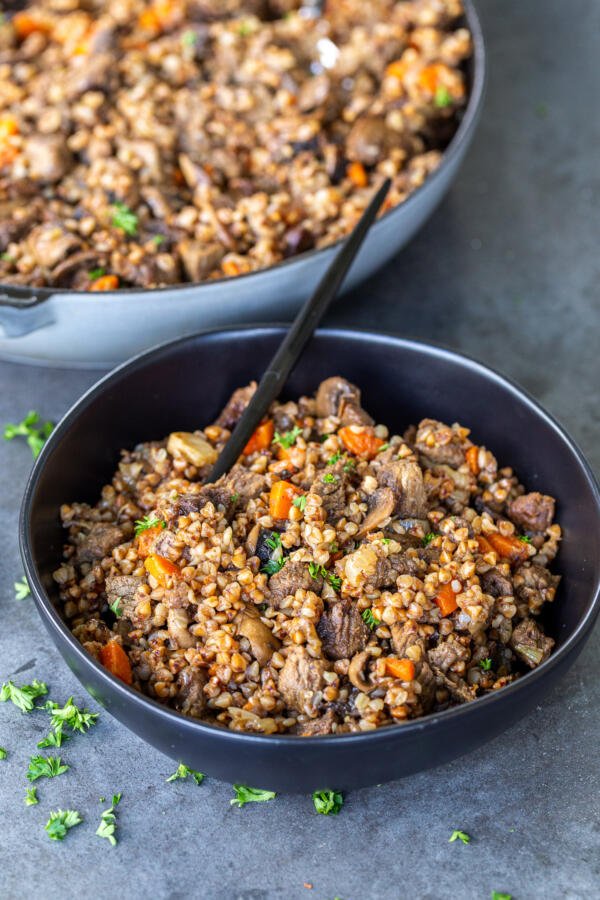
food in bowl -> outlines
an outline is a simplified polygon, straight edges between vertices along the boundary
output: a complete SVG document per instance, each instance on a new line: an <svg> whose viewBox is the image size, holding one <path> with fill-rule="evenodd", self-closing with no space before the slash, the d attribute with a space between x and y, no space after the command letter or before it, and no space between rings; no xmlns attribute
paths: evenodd
<svg viewBox="0 0 600 900"><path fill-rule="evenodd" d="M16 13L3 15L0 36L0 282L99 291L138 286L148 288L234 276L270 266L309 249L323 247L346 235L357 221L375 187L385 175L394 179L387 208L403 202L438 166L466 105L468 86L464 68L473 48L460 0L329 0L321 18L303 16L298 0L255 0L248 2L201 0L110 0L103 2L37 0Z"/></svg>
<svg viewBox="0 0 600 900"><path fill-rule="evenodd" d="M306 736L358 732L401 723L499 690L548 658L554 643L540 624L540 611L554 599L560 577L549 570L562 537L552 496L526 491L510 468L500 468L492 452L470 440L468 428L427 418L401 435L392 435L362 408L359 388L335 375L320 384L315 396L273 405L231 472L212 485L205 480L256 386L239 388L214 423L196 432L179 432L124 452L116 473L94 508L84 503L65 504L60 511L68 536L63 563L53 575L60 588L60 611L83 647L126 684L184 714L235 730L267 734L290 733Z"/></svg>

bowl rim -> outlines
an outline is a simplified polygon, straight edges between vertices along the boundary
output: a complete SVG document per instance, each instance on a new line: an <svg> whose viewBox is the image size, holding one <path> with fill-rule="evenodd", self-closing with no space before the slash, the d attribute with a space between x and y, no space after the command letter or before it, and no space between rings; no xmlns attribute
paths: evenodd
<svg viewBox="0 0 600 900"><path fill-rule="evenodd" d="M455 132L443 152L439 166L406 199L380 216L370 229L374 236L379 232L384 221L391 220L399 211L412 208L429 185L440 178L459 153L462 146L468 138L478 119L482 105L487 77L486 51L480 17L472 0L463 0L464 16L473 41L472 65L473 69L471 89L463 115ZM247 282L254 277L287 270L293 265L330 251L334 251L346 240L344 236L322 247L314 247L271 265L235 276L225 276L206 282L187 282L155 288L125 288L104 292L104 298L111 298L111 303L122 296L130 302L139 298L140 302L145 302L149 296L185 291L196 293L208 286L212 287L224 284ZM24 308L30 308L56 297L71 298L88 297L90 291L82 291L70 288L42 287L38 288L19 286L6 282L0 282L0 291L6 290L9 299L13 290L20 298L31 297Z"/></svg>
<svg viewBox="0 0 600 900"><path fill-rule="evenodd" d="M451 722L475 715L480 710L515 697L560 667L563 661L586 637L600 612L600 569L594 586L590 586L590 604L569 638L542 664L501 689L473 701L403 723L401 728L391 729L386 727L364 732L336 735L305 736L284 734L268 735L235 731L190 717L170 708L126 685L110 673L82 647L62 619L46 591L38 574L31 544L31 505L46 463L81 411L90 406L106 389L118 384L122 377L144 368L156 356L156 361L165 353L170 355L183 344L225 333L243 333L249 337L279 335L286 329L285 325L252 324L207 329L159 344L142 352L109 372L93 385L68 409L51 434L34 464L25 489L19 516L19 545L27 579L31 587L37 609L51 632L58 632L84 669L89 666L125 706L129 703L190 734L197 731L199 737L228 740L237 745L303 747L308 740L332 745L387 742L391 735L400 740L400 735L413 736L441 722ZM371 344L392 345L401 350L417 351L427 356L456 364L505 390L545 423L570 452L585 478L600 521L600 487L591 467L579 447L558 421L515 381L471 356L437 343L401 337L391 332L372 332L357 328L323 328L316 331L315 338L333 338L342 342L353 338Z"/></svg>

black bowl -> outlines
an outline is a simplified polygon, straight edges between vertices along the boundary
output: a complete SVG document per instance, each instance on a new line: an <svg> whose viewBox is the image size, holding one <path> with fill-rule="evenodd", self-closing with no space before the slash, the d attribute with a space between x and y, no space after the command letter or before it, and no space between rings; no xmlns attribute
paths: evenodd
<svg viewBox="0 0 600 900"><path fill-rule="evenodd" d="M309 738L240 734L187 718L156 703L122 684L85 652L63 623L54 605L56 593L51 574L61 561L63 535L59 519L59 504L76 500L94 503L116 466L120 449L182 429L191 430L214 419L233 389L260 375L262 366L271 356L283 333L281 328L259 327L198 334L151 350L106 376L72 408L55 430L34 467L23 501L20 526L21 551L38 610L65 660L87 690L119 720L164 753L214 777L287 792L333 787L350 789L396 779L467 753L506 729L529 711L577 659L600 610L600 494L584 457L558 424L518 387L475 361L441 348L397 338L351 331L320 331L307 348L284 393L290 398L313 391L322 378L339 373L362 387L366 409L397 432L427 416L471 427L474 440L489 447L504 465L512 465L527 488L553 494L558 500L557 517L565 533L557 563L563 579L555 602L544 612L545 625L556 641L556 650L544 664L504 689L468 704L404 724L361 734Z"/></svg>

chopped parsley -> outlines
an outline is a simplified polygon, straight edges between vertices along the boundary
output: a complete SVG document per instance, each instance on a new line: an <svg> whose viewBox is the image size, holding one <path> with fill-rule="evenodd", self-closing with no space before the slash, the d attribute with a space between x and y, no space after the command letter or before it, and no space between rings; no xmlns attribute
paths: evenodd
<svg viewBox="0 0 600 900"><path fill-rule="evenodd" d="M23 712L28 713L33 710L35 699L48 693L46 684L35 679L30 685L25 684L19 687L11 681L5 682L0 690L0 703L9 700Z"/></svg>
<svg viewBox="0 0 600 900"><path fill-rule="evenodd" d="M337 815L340 811L343 805L343 797L341 793L329 789L324 791L315 791L312 796L314 806L317 813L325 815Z"/></svg>
<svg viewBox="0 0 600 900"><path fill-rule="evenodd" d="M297 507L302 513L306 509L307 497L306 494L294 497L293 502L292 500L293 506Z"/></svg>
<svg viewBox="0 0 600 900"><path fill-rule="evenodd" d="M329 549L330 553L334 554L338 552L339 548L339 547L336 541L332 541L329 547Z"/></svg>
<svg viewBox="0 0 600 900"><path fill-rule="evenodd" d="M14 257L10 254L7 252L5 252L0 255L0 260L8 262L13 263L16 261Z"/></svg>
<svg viewBox="0 0 600 900"><path fill-rule="evenodd" d="M288 449L295 444L297 439L302 433L303 429L295 425L292 430L286 432L282 435L276 430L272 443L280 446L281 448Z"/></svg>
<svg viewBox="0 0 600 900"><path fill-rule="evenodd" d="M185 47L192 47L195 45L197 38L197 33L192 30L186 30L181 36L181 44Z"/></svg>
<svg viewBox="0 0 600 900"><path fill-rule="evenodd" d="M463 831L459 830L454 830L450 838L449 837L449 842L454 842L459 839L465 845L470 843L471 838L468 834Z"/></svg>
<svg viewBox="0 0 600 900"><path fill-rule="evenodd" d="M247 22L241 21L237 28L238 34L243 37L247 36L251 34L253 30L251 24Z"/></svg>
<svg viewBox="0 0 600 900"><path fill-rule="evenodd" d="M521 542L523 542L527 544L532 544L532 539L527 535L519 535L518 538Z"/></svg>
<svg viewBox="0 0 600 900"><path fill-rule="evenodd" d="M337 476L332 473L328 473L323 476L322 481L325 483L335 483L339 480Z"/></svg>
<svg viewBox="0 0 600 900"><path fill-rule="evenodd" d="M93 281L97 280L105 275L106 275L106 269L103 267L98 267L94 269L89 271L88 274L89 279Z"/></svg>
<svg viewBox="0 0 600 900"><path fill-rule="evenodd" d="M270 537L265 540L266 545L272 550L278 550L281 546L281 537L279 532L273 531Z"/></svg>
<svg viewBox="0 0 600 900"><path fill-rule="evenodd" d="M10 423L5 426L4 433L5 440L12 440L16 437L25 437L34 458L38 456L47 439L50 435L54 427L51 422L46 422L39 426L40 416L36 411L29 411L23 420L17 424Z"/></svg>
<svg viewBox="0 0 600 900"><path fill-rule="evenodd" d="M377 619L370 608L363 610L361 615L363 620L371 630L373 630L380 625L380 620Z"/></svg>
<svg viewBox="0 0 600 900"><path fill-rule="evenodd" d="M234 492L231 497L231 501L234 505L238 501L240 496L239 492Z"/></svg>
<svg viewBox="0 0 600 900"><path fill-rule="evenodd" d="M138 228L138 216L129 209L127 205L121 202L116 202L113 206L112 226L119 228L128 236L136 236Z"/></svg>
<svg viewBox="0 0 600 900"><path fill-rule="evenodd" d="M492 891L491 896L491 900L512 900L512 896L511 894L494 891Z"/></svg>
<svg viewBox="0 0 600 900"><path fill-rule="evenodd" d="M72 730L84 733L91 727L96 724L99 714L97 713L92 713L86 708L81 709L73 703L73 697L70 697L62 708L58 704L51 701L46 701L45 708L51 715L51 721L52 727L56 730L61 730L66 726Z"/></svg>
<svg viewBox="0 0 600 900"><path fill-rule="evenodd" d="M42 777L53 778L58 776L68 771L70 766L63 764L60 757L48 757L36 756L30 758L28 770L26 774L27 779L32 782Z"/></svg>
<svg viewBox="0 0 600 900"><path fill-rule="evenodd" d="M167 239L164 235L160 234L156 234L152 239L152 243L157 247L161 246Z"/></svg>
<svg viewBox="0 0 600 900"><path fill-rule="evenodd" d="M441 108L449 107L452 103L452 97L448 89L444 86L439 86L436 91L434 101L436 107Z"/></svg>
<svg viewBox="0 0 600 900"><path fill-rule="evenodd" d="M488 671L490 670L492 666L492 662L491 658L487 658L480 660L479 664L480 668L484 671Z"/></svg>
<svg viewBox="0 0 600 900"><path fill-rule="evenodd" d="M1 747L0 748L0 760L2 760L6 759L7 755L7 751L5 748Z"/></svg>
<svg viewBox="0 0 600 900"><path fill-rule="evenodd" d="M123 597L117 597L113 602L109 604L109 607L116 617L120 617L123 611L122 602Z"/></svg>
<svg viewBox="0 0 600 900"><path fill-rule="evenodd" d="M355 461L351 459L347 459L349 460L344 464L343 469L344 472L347 473L351 472L355 467L356 465Z"/></svg>
<svg viewBox="0 0 600 900"><path fill-rule="evenodd" d="M49 747L61 747L63 743L69 739L68 736L63 733L62 728L51 731L49 733L46 737L39 741L36 746L41 749Z"/></svg>
<svg viewBox="0 0 600 900"><path fill-rule="evenodd" d="M388 449L389 449L390 445L389 442L385 442L378 448L377 453L381 453Z"/></svg>
<svg viewBox="0 0 600 900"><path fill-rule="evenodd" d="M166 779L166 782L172 782L178 780L185 780L190 776L197 785L201 784L204 778L204 774L190 768L184 764L180 764L174 773Z"/></svg>
<svg viewBox="0 0 600 900"><path fill-rule="evenodd" d="M252 802L265 802L276 798L276 793L272 791L257 789L240 784L234 784L233 787L235 793L235 797L230 802L231 805L237 805L240 809L246 804Z"/></svg>
<svg viewBox="0 0 600 900"><path fill-rule="evenodd" d="M45 829L52 840L63 840L70 829L79 824L83 821L79 813L74 810L63 810L59 809L55 811L51 811L49 819L45 826Z"/></svg>
<svg viewBox="0 0 600 900"><path fill-rule="evenodd" d="M286 557L282 557L279 559L271 559L262 567L260 571L270 576L275 574L282 569L286 562Z"/></svg>
<svg viewBox="0 0 600 900"><path fill-rule="evenodd" d="M425 547L429 545L434 539L437 535L433 532L429 532L423 537L422 542Z"/></svg>
<svg viewBox="0 0 600 900"><path fill-rule="evenodd" d="M325 576L326 580L335 591L339 592L341 588L341 577L337 576L330 572L327 572Z"/></svg>
<svg viewBox="0 0 600 900"><path fill-rule="evenodd" d="M22 600L31 595L31 590L25 575L18 581L14 582L15 600Z"/></svg>
<svg viewBox="0 0 600 900"><path fill-rule="evenodd" d="M116 846L117 840L115 836L116 826L116 822L115 809L120 802L122 794L118 793L112 796L112 803L110 807L101 814L101 822L95 834L101 838L107 839L112 846Z"/></svg>
<svg viewBox="0 0 600 900"><path fill-rule="evenodd" d="M338 461L342 459L342 454L339 450L329 458L327 462L327 465L335 465Z"/></svg>
<svg viewBox="0 0 600 900"><path fill-rule="evenodd" d="M385 537L381 539L381 543L385 545L389 545L391 541L391 539L389 538L385 538Z"/></svg>
<svg viewBox="0 0 600 900"><path fill-rule="evenodd" d="M339 591L341 587L341 578L337 576L333 573L327 570L324 566L316 564L314 561L308 564L309 573L315 581L320 576L326 581L327 581L334 590Z"/></svg>
<svg viewBox="0 0 600 900"><path fill-rule="evenodd" d="M31 787L26 789L26 794L24 802L26 806L30 806L38 804L39 802L37 795L37 787Z"/></svg>
<svg viewBox="0 0 600 900"><path fill-rule="evenodd" d="M159 526L163 529L167 528L164 520L154 517L144 516L143 518L135 521L134 532L136 537L137 537L146 530Z"/></svg>

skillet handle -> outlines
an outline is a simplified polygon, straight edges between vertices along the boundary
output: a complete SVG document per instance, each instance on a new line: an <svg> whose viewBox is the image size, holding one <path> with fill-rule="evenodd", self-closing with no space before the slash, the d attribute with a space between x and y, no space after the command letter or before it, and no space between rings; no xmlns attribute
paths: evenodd
<svg viewBox="0 0 600 900"><path fill-rule="evenodd" d="M52 310L46 301L53 297L52 293L36 293L30 288L2 285L0 289L0 326L7 338L21 337L35 331L53 324L55 320Z"/></svg>

